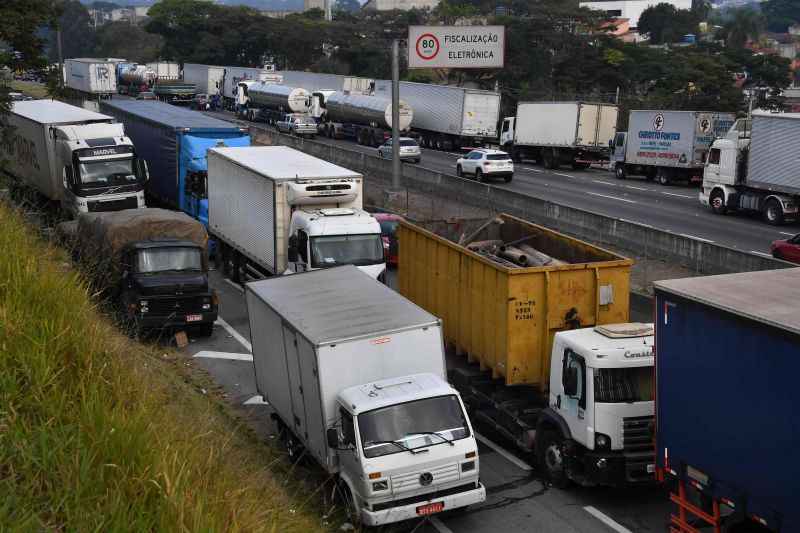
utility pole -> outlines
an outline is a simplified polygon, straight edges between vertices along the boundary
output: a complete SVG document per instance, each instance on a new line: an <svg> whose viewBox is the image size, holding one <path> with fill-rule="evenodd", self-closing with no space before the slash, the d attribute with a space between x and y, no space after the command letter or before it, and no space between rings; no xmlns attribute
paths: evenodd
<svg viewBox="0 0 800 533"><path fill-rule="evenodd" d="M393 191L400 191L400 180L401 172L399 130L400 115L399 90L399 43L398 39L394 39L392 43L392 148L392 187Z"/></svg>
<svg viewBox="0 0 800 533"><path fill-rule="evenodd" d="M63 88L65 84L64 75L64 70L62 48L62 35L60 23L57 27L57 45L58 61L58 65L59 73L58 71L59 88Z"/></svg>

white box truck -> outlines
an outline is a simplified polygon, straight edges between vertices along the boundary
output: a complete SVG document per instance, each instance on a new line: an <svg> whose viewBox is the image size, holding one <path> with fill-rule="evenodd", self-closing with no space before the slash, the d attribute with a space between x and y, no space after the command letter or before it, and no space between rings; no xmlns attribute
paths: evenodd
<svg viewBox="0 0 800 533"><path fill-rule="evenodd" d="M446 381L441 321L352 266L342 267L248 283L245 292L250 325L257 392L273 407L275 421L292 458L304 451L337 479L338 494L345 503L350 518L365 525L375 526L429 515L485 501L485 489L479 480L479 457L474 433L459 394Z"/></svg>
<svg viewBox="0 0 800 533"><path fill-rule="evenodd" d="M0 147L0 159L7 159L6 171L16 180L32 187L73 217L82 212L98 212L145 207L144 186L148 178L147 163L137 157L132 141L126 135L122 124L116 123L112 117L53 100L14 101L8 116L8 124L14 128L13 132Z"/></svg>
<svg viewBox="0 0 800 533"><path fill-rule="evenodd" d="M760 213L768 224L777 225L798 220L800 212L800 113L753 113L752 118L738 119L725 138L715 140L709 153L703 176L703 188L698 197L702 204L710 207L714 213L719 214L735 211Z"/></svg>
<svg viewBox="0 0 800 533"><path fill-rule="evenodd" d="M84 95L105 98L109 98L117 92L116 63L105 59L91 58L76 58L65 60L64 64L65 86Z"/></svg>
<svg viewBox="0 0 800 533"><path fill-rule="evenodd" d="M217 239L220 246L219 258L223 272L237 281L349 264L354 264L374 278L384 280L386 268L379 222L362 208L363 177L357 173L285 146L257 146L259 147L213 148L208 151L209 232Z"/></svg>
<svg viewBox="0 0 800 533"><path fill-rule="evenodd" d="M630 175L641 175L665 185L675 181L701 181L706 156L714 140L719 137L723 137L734 123L735 117L732 113L689 111L633 110L629 114L628 132L617 132L612 144L613 153L612 158L615 177L623 179Z"/></svg>
<svg viewBox="0 0 800 533"><path fill-rule="evenodd" d="M200 64L185 63L183 69L183 81L195 85L197 94L207 94L211 96L222 93L223 87L223 81L225 74L225 67Z"/></svg>
<svg viewBox="0 0 800 533"><path fill-rule="evenodd" d="M532 159L550 169L556 169L562 164L571 165L573 169L587 168L594 163L603 163L609 159L609 145L615 136L618 113L618 107L614 104L577 102L520 102L517 107L516 117L504 117L500 138L500 143L504 150L510 152L514 160L519 162L525 159Z"/></svg>
<svg viewBox="0 0 800 533"><path fill-rule="evenodd" d="M248 80L259 81L267 81L268 75L276 76L262 68L226 66L221 93L226 104L226 107L231 107L235 102L238 92L238 86L240 82Z"/></svg>
<svg viewBox="0 0 800 533"><path fill-rule="evenodd" d="M155 74L158 80L181 80L181 73L180 64L171 62L153 62L146 64L146 67L152 70Z"/></svg>

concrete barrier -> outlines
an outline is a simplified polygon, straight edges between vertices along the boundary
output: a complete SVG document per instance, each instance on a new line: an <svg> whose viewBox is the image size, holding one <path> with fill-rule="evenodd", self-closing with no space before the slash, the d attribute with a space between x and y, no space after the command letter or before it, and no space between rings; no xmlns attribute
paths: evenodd
<svg viewBox="0 0 800 533"><path fill-rule="evenodd" d="M604 244L627 250L636 255L681 265L703 274L719 274L792 267L790 263L741 251L737 249L676 234L644 224L613 218L586 210L566 206L524 194L427 169L417 165L403 165L403 186L413 190L488 209L493 212L505 212L597 244ZM266 144L279 144L289 146L364 174L367 188L375 178L388 184L391 179L391 162L357 151L278 133L273 130L254 127L252 131L254 140Z"/></svg>

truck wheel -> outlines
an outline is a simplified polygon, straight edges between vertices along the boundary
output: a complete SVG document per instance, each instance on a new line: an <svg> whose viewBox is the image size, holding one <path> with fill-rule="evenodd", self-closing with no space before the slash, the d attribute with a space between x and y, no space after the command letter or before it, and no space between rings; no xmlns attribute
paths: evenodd
<svg viewBox="0 0 800 533"><path fill-rule="evenodd" d="M724 195L722 191L716 188L711 194L709 201L709 204L713 213L723 215L727 213L727 207L725 203Z"/></svg>
<svg viewBox="0 0 800 533"><path fill-rule="evenodd" d="M626 179L626 174L624 164L619 163L615 165L615 177L620 180L622 180Z"/></svg>
<svg viewBox="0 0 800 533"><path fill-rule="evenodd" d="M563 448L563 439L559 433L553 430L543 430L544 434L539 441L538 452L540 466L550 482L555 488L564 489L568 487L570 483L565 471Z"/></svg>
<svg viewBox="0 0 800 533"><path fill-rule="evenodd" d="M781 205L776 199L772 198L766 202L763 214L765 221L771 225L780 225L784 223L784 214Z"/></svg>
<svg viewBox="0 0 800 533"><path fill-rule="evenodd" d="M658 169L656 176L658 183L663 186L669 186L671 181L669 173L666 169Z"/></svg>
<svg viewBox="0 0 800 533"><path fill-rule="evenodd" d="M343 507L348 521L357 526L361 523L360 515L360 511L357 504L347 483L340 479L336 483L336 497Z"/></svg>
<svg viewBox="0 0 800 533"><path fill-rule="evenodd" d="M462 177L463 175L463 173L461 165L457 165L456 170L456 174L458 177Z"/></svg>

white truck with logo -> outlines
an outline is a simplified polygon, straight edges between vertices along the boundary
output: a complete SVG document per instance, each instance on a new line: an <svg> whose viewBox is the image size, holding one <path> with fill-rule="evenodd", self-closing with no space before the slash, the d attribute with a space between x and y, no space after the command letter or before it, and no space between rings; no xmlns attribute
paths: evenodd
<svg viewBox="0 0 800 533"><path fill-rule="evenodd" d="M208 151L209 232L219 241L222 271L237 281L351 264L356 265L374 278L385 280L386 268L379 222L362 208L363 175L357 173L285 146L258 146L260 147L213 148Z"/></svg>
<svg viewBox="0 0 800 533"><path fill-rule="evenodd" d="M736 119L732 113L723 113L692 111L634 110L630 112L627 132L618 132L612 142L612 157L613 169L617 178L622 179L632 175L640 175L657 180L662 186L680 180L692 182L701 180L706 156L715 139L725 135Z"/></svg>
<svg viewBox="0 0 800 533"><path fill-rule="evenodd" d="M116 123L111 117L53 100L14 101L7 122L14 128L13 132L0 147L0 159L7 159L6 171L16 180L32 187L72 217L79 213L110 211L145 207L144 186L148 178L147 162L137 157L132 141L126 135L122 124Z"/></svg>
<svg viewBox="0 0 800 533"><path fill-rule="evenodd" d="M116 63L105 59L88 58L65 59L64 66L65 86L83 95L102 98L111 98L117 91Z"/></svg>
<svg viewBox="0 0 800 533"><path fill-rule="evenodd" d="M336 480L336 493L351 520L369 527L418 518L483 502L487 494L479 479L478 448L474 432L458 392L447 383L441 321L350 265L324 270L247 283L245 292L250 326L257 391L275 411L273 417L291 459L309 455Z"/></svg>

